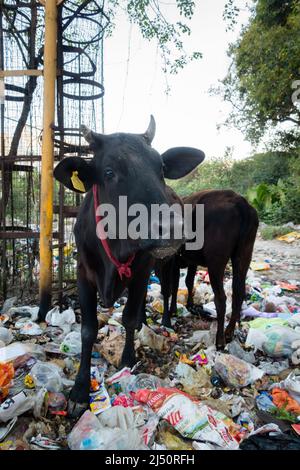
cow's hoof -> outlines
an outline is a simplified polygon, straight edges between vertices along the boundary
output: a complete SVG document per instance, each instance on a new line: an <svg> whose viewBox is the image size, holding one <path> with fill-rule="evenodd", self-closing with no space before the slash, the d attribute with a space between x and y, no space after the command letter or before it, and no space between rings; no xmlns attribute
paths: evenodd
<svg viewBox="0 0 300 470"><path fill-rule="evenodd" d="M68 402L68 417L73 419L77 419L89 408L89 404L87 403L82 403L74 402L73 400L69 399Z"/></svg>
<svg viewBox="0 0 300 470"><path fill-rule="evenodd" d="M121 364L121 368L126 367L132 368L136 363L137 362L135 354L124 354L122 355Z"/></svg>
<svg viewBox="0 0 300 470"><path fill-rule="evenodd" d="M223 351L225 347L225 343L224 341L218 342L217 340L216 347L217 351Z"/></svg>
<svg viewBox="0 0 300 470"><path fill-rule="evenodd" d="M166 328L172 329L172 326L170 321L162 321L161 325Z"/></svg>
<svg viewBox="0 0 300 470"><path fill-rule="evenodd" d="M233 340L234 336L234 331L229 331L231 330L227 331L225 329L225 339L226 343L230 343Z"/></svg>

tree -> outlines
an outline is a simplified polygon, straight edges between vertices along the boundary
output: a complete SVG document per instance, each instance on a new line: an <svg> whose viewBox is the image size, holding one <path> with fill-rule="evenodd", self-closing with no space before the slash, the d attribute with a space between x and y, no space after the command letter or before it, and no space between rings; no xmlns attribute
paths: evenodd
<svg viewBox="0 0 300 470"><path fill-rule="evenodd" d="M170 10L177 14L177 18L175 22L168 18L168 14L171 5L159 0L109 0L107 4L107 15L110 19L111 27L107 30L112 33L114 26L114 22L121 10L126 11L130 21L138 25L144 38L148 40L156 39L163 59L163 72L168 73L175 74L189 62L192 60L201 58L202 54L198 51L194 51L190 55L185 52L183 41L184 35L191 35L191 30L185 20L192 20L197 2L190 0L176 0L175 5L178 11Z"/></svg>
<svg viewBox="0 0 300 470"><path fill-rule="evenodd" d="M228 53L232 61L228 73L217 92L221 94L224 100L230 102L234 108L225 124L237 126L252 143L256 143L269 133L276 131L277 141L288 146L299 145L300 139L299 127L300 123L300 105L291 100L300 75L300 4L299 0L253 0L251 7L251 17L248 25L244 27L237 41L230 46ZM229 0L225 16L232 24L235 20L234 0Z"/></svg>

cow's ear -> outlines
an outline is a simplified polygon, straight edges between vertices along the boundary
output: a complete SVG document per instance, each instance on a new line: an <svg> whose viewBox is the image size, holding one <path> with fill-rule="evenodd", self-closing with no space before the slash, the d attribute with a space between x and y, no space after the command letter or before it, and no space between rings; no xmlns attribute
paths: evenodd
<svg viewBox="0 0 300 470"><path fill-rule="evenodd" d="M83 158L79 157L67 157L58 164L54 170L54 177L65 186L73 191L80 193L85 193L91 188L95 181L94 176L94 172L92 168L91 164L87 163Z"/></svg>
<svg viewBox="0 0 300 470"><path fill-rule="evenodd" d="M200 150L194 148L188 147L175 147L168 150L162 154L162 157L164 165L164 176L169 179L178 179L186 175L196 168L205 158L205 154Z"/></svg>

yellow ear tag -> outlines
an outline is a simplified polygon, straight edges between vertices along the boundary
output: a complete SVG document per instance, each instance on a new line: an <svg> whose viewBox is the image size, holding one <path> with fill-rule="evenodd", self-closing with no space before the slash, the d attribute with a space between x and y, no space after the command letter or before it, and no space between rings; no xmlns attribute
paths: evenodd
<svg viewBox="0 0 300 470"><path fill-rule="evenodd" d="M86 192L85 187L83 183L78 176L78 171L73 171L72 173L71 180L74 188L79 191L84 192Z"/></svg>

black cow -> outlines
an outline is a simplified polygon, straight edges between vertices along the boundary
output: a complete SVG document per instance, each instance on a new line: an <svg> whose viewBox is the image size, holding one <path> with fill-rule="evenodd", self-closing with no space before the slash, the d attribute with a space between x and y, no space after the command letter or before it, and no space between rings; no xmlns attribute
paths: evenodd
<svg viewBox="0 0 300 470"><path fill-rule="evenodd" d="M78 263L78 288L82 317L82 350L80 367L69 399L69 415L77 416L88 407L89 399L91 354L94 341L96 340L98 327L96 312L98 292L104 305L110 308L128 286L128 299L123 314L123 324L126 330L126 342L122 357L122 365L133 366L136 361L134 349L134 332L141 319L148 281L155 259L174 254L183 240L168 239L112 239L108 240L109 257L96 233L95 200L98 204L109 203L115 207L118 221L124 214L127 225L126 214L119 213L119 196L127 196L128 207L136 203L142 203L149 211L152 204L169 204L164 177L176 179L187 174L203 161L205 155L202 151L187 147L179 147L170 149L161 155L150 146L155 133L155 123L152 115L150 125L144 134L117 133L109 135L101 135L84 128L83 133L95 155L90 163L79 157L70 157L63 160L55 167L54 177L71 190L88 192L79 210L74 232L79 256ZM119 263L119 269L115 266Z"/></svg>
<svg viewBox="0 0 300 470"><path fill-rule="evenodd" d="M198 265L207 267L214 296L218 323L216 343L218 349L224 349L225 342L230 342L233 338L236 322L239 321L242 303L245 297L245 284L247 272L250 264L258 226L258 218L256 210L241 196L230 190L205 190L182 199L185 204L192 204L194 208L198 203L204 205L204 244L200 250L187 250L183 244L178 253L165 261L157 262L158 267L157 272L161 281L161 291L164 298L164 310L162 322L164 326L171 327L170 314L176 312L177 293L179 282L180 268L188 268L186 279L186 285L188 289L187 307L190 308L193 302L193 289L195 276ZM224 324L226 308L226 297L223 286L223 280L225 268L229 260L231 260L233 273L232 290L232 316L224 334ZM195 209L193 209L193 230L195 230L196 214ZM169 298L172 294L170 307Z"/></svg>

